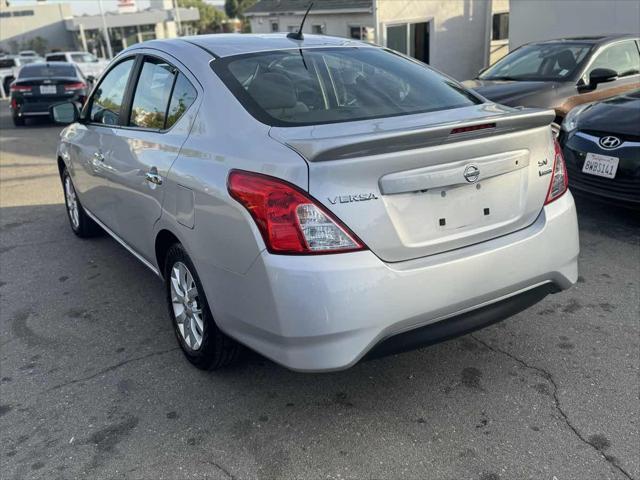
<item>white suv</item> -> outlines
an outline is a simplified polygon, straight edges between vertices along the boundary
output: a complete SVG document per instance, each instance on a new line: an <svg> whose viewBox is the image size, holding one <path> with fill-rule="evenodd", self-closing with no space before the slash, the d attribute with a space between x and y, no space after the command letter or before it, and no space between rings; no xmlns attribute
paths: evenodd
<svg viewBox="0 0 640 480"><path fill-rule="evenodd" d="M98 78L109 62L98 58L94 55L90 53L81 51L71 51L67 52L60 52L50 53L45 55L45 61L50 62L56 61L59 62L75 63L84 76L91 81Z"/></svg>

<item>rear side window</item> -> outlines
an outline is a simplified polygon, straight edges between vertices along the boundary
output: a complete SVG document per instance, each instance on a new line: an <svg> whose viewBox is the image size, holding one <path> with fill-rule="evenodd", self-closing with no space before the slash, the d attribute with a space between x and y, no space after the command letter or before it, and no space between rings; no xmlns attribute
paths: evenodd
<svg viewBox="0 0 640 480"><path fill-rule="evenodd" d="M481 103L477 98L454 82L423 65L382 49L367 47L363 48L339 48L288 50L264 52L228 57L213 62L212 67L248 111L263 123L275 126L291 126L341 122L410 114L461 107Z"/></svg>
<svg viewBox="0 0 640 480"><path fill-rule="evenodd" d="M134 59L129 59L120 63L110 70L102 81L92 97L89 118L91 122L109 125L117 125L119 122L119 117L128 80L131 70L134 64Z"/></svg>
<svg viewBox="0 0 640 480"><path fill-rule="evenodd" d="M163 129L164 127L168 104L176 72L173 66L159 60L147 59L144 63L138 79L136 90L133 100L129 125L137 127L155 129Z"/></svg>
<svg viewBox="0 0 640 480"><path fill-rule="evenodd" d="M39 77L77 77L77 73L74 67L69 65L58 65L36 64L29 65L26 65L21 68L19 75L20 78Z"/></svg>
<svg viewBox="0 0 640 480"><path fill-rule="evenodd" d="M166 124L165 128L170 128L195 101L197 94L194 87L184 75L180 73L176 80L170 103L166 120Z"/></svg>
<svg viewBox="0 0 640 480"><path fill-rule="evenodd" d="M63 54L54 54L50 55L47 55L46 58L47 61L54 61L67 62L66 56Z"/></svg>

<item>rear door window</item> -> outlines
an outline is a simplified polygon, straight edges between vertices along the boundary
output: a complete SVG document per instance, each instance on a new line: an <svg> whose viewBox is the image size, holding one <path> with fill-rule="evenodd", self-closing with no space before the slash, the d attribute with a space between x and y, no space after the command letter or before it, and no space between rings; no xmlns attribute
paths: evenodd
<svg viewBox="0 0 640 480"><path fill-rule="evenodd" d="M467 106L482 103L479 99L456 83L420 63L379 48L366 47L362 48L326 48L286 50L255 53L224 58L212 63L212 67L248 111L264 123L276 126L308 125L350 121L426 112Z"/></svg>
<svg viewBox="0 0 640 480"><path fill-rule="evenodd" d="M161 60L153 59L145 59L142 67L133 99L129 125L131 126L152 129L164 129L166 115L172 88L177 71L173 66Z"/></svg>
<svg viewBox="0 0 640 480"><path fill-rule="evenodd" d="M96 90L91 100L91 107L89 115L90 122L111 125L117 125L118 123L128 80L134 63L134 58L121 62L109 71Z"/></svg>

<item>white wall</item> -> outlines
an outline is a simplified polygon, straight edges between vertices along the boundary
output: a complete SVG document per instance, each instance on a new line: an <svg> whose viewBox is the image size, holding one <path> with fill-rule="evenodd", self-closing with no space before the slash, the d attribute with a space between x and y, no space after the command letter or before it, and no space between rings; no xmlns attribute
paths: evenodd
<svg viewBox="0 0 640 480"><path fill-rule="evenodd" d="M48 50L55 48L64 50L74 46L73 35L66 30L65 20L72 17L71 8L68 3L28 3L13 7L7 7L4 0L0 4L0 11L3 15L0 19L0 48L9 51L13 42L22 43L36 37L41 37L46 40ZM14 15L12 14L28 11L33 15Z"/></svg>
<svg viewBox="0 0 640 480"><path fill-rule="evenodd" d="M330 14L314 15L312 11L307 18L303 31L305 33L311 33L312 29L312 25L324 25L325 30L323 34L342 37L348 37L349 33L349 26L355 26L359 25L373 27L373 15L369 14L350 13L338 14ZM279 32L288 32L287 27L294 26L297 28L302 20L302 16L294 15L286 15L280 16L275 15L271 16L252 16L250 19L252 33L271 33L271 21L279 22Z"/></svg>
<svg viewBox="0 0 640 480"><path fill-rule="evenodd" d="M472 79L485 65L485 60L488 56L487 44L489 40L490 28L487 18L491 4L485 0L450 0L444 1L422 0L403 1L393 0L378 0L378 17L380 24L380 40L384 42L384 24L406 21L416 22L432 20L430 27L430 65L459 80Z"/></svg>
<svg viewBox="0 0 640 480"><path fill-rule="evenodd" d="M525 43L536 41L572 36L596 35L618 33L629 33L640 34L640 2L633 0L590 0L586 1L566 0L511 0L510 11L510 46L511 50Z"/></svg>

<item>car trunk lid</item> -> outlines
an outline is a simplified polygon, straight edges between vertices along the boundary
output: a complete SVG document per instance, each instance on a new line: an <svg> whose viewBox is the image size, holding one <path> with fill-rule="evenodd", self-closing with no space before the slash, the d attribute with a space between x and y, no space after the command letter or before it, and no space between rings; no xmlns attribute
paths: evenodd
<svg viewBox="0 0 640 480"><path fill-rule="evenodd" d="M384 261L397 262L430 255L488 240L528 226L537 218L544 204L553 165L553 142L549 126L555 114L548 110L518 110L493 104L475 106L429 113L354 122L271 129L270 135L296 151L309 162L309 192L340 219Z"/></svg>

